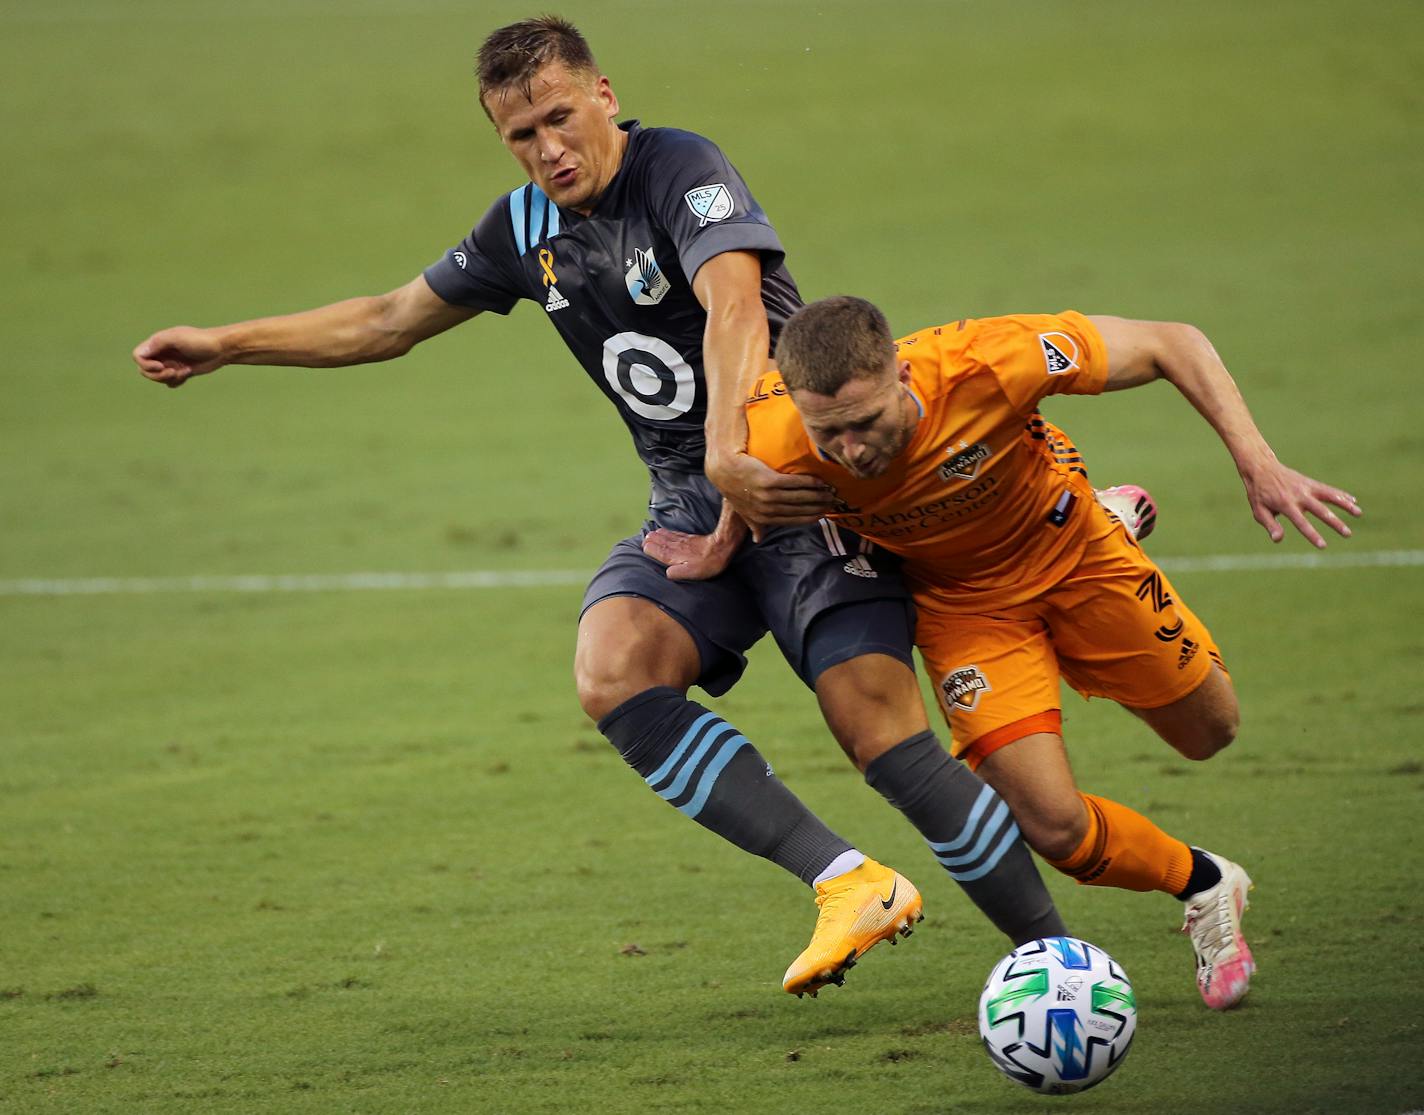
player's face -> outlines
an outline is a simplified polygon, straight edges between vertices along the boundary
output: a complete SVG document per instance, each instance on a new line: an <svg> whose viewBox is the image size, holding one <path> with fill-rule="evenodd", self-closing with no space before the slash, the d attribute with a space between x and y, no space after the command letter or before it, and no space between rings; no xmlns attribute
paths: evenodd
<svg viewBox="0 0 1424 1115"><path fill-rule="evenodd" d="M594 78L571 70L556 61L540 68L532 78L528 97L516 85L489 91L484 100L501 139L533 182L558 206L588 213L617 172L627 137L614 123L620 104L605 76Z"/></svg>
<svg viewBox="0 0 1424 1115"><path fill-rule="evenodd" d="M804 426L814 444L858 478L871 478L882 475L906 446L918 423L919 409L908 390L910 366L906 360L873 375L853 377L832 396L808 391L791 392Z"/></svg>

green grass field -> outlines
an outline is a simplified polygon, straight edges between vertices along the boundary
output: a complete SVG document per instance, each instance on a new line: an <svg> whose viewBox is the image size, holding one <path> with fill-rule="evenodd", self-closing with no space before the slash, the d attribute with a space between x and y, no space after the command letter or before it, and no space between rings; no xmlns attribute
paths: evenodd
<svg viewBox="0 0 1424 1115"><path fill-rule="evenodd" d="M1215 340L1283 459L1357 493L1368 515L1325 567L1173 575L1222 643L1243 696L1241 739L1210 765L1187 765L1116 708L1068 699L1068 736L1082 782L1246 863L1258 883L1247 924L1261 969L1244 1008L1215 1016L1198 1003L1175 902L1049 881L1071 925L1127 966L1141 1007L1135 1050L1116 1078L1076 1099L1042 1100L1000 1079L977 1045L977 991L1004 946L825 736L810 698L767 646L734 694L717 703L831 825L918 880L930 916L909 943L871 954L840 991L796 1002L777 983L815 918L809 894L772 866L742 857L653 798L581 716L569 678L579 578L640 521L645 480L620 425L530 306L453 331L393 365L324 372L234 368L173 393L142 382L126 355L151 330L294 309L406 282L520 179L477 108L469 60L487 30L535 10L509 3L149 0L0 1L3 398L0 437L0 1112L1018 1112L1404 1112L1424 1107L1420 836L1424 567L1338 565L1346 555L1424 551L1416 497L1424 459L1418 428L1424 12L1414 3L781 3L570 3L632 117L705 131L724 145L780 228L804 293L872 296L902 331L958 316L1060 308L1194 321ZM1306 553L1298 538L1274 550L1248 514L1228 458L1183 400L1164 387L1053 406L1102 482L1145 482L1164 508L1152 551L1163 558ZM568 583L497 590L33 593L20 581L469 571L564 571Z"/></svg>

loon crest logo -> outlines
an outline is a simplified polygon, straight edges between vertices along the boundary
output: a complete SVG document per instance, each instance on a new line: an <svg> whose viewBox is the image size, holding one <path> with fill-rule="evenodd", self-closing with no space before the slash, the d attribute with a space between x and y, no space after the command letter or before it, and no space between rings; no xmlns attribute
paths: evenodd
<svg viewBox="0 0 1424 1115"><path fill-rule="evenodd" d="M1052 375L1062 374L1078 367L1079 351L1075 340L1066 333L1056 331L1041 334L1039 338L1045 359L1047 374Z"/></svg>
<svg viewBox="0 0 1424 1115"><path fill-rule="evenodd" d="M734 202L725 184L718 183L699 187L685 193L685 199L689 207L700 220L699 227L704 227L707 223L721 221L731 215L734 209Z"/></svg>
<svg viewBox="0 0 1424 1115"><path fill-rule="evenodd" d="M992 455L991 447L981 442L969 447L961 440L958 453L954 451L954 447L947 447L945 452L952 455L939 468L939 476L947 482L955 479L972 480L978 476L982 463Z"/></svg>
<svg viewBox="0 0 1424 1115"><path fill-rule="evenodd" d="M625 282L630 296L636 304L646 306L656 305L663 299L670 289L670 282L663 273L654 257L652 250L635 249L633 262L625 277Z"/></svg>
<svg viewBox="0 0 1424 1115"><path fill-rule="evenodd" d="M940 688L948 708L969 712L974 711L983 692L991 691L991 687L987 679L977 666L969 665L954 670L940 682Z"/></svg>

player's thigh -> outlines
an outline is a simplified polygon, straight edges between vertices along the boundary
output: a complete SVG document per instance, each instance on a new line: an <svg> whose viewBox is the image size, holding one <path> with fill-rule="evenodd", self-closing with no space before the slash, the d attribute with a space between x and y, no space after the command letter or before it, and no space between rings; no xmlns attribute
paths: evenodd
<svg viewBox="0 0 1424 1115"><path fill-rule="evenodd" d="M1055 650L1046 626L1030 606L992 615L954 615L923 607L918 610L916 640L942 711L951 727L953 753L975 768L994 751L1035 733L1061 734L1059 674Z"/></svg>
<svg viewBox="0 0 1424 1115"><path fill-rule="evenodd" d="M897 658L913 670L913 612L896 557L824 521L810 526L776 530L761 543L740 553L733 568L757 600L758 608L787 662L808 687L815 689L819 678L837 664L865 655L876 654Z"/></svg>
<svg viewBox="0 0 1424 1115"><path fill-rule="evenodd" d="M640 537L620 541L588 585L580 618L575 670L580 699L587 713L596 719L645 689L665 684L683 690L696 683L715 696L727 692L745 669L745 651L766 632L754 599L737 578L728 575L703 582L671 582L663 566L642 553Z"/></svg>
<svg viewBox="0 0 1424 1115"><path fill-rule="evenodd" d="M1185 605L1172 583L1119 527L1112 533L1089 543L1076 571L1046 595L1044 605L1064 678L1085 697L1104 697L1136 711L1160 709L1185 699L1202 686L1222 659L1206 625Z"/></svg>
<svg viewBox="0 0 1424 1115"><path fill-rule="evenodd" d="M1028 844L1050 859L1067 859L1081 843L1087 831L1087 813L1077 788L1061 735L1055 732L1040 732L1023 737L986 755L978 767L978 774L998 792L1013 813Z"/></svg>

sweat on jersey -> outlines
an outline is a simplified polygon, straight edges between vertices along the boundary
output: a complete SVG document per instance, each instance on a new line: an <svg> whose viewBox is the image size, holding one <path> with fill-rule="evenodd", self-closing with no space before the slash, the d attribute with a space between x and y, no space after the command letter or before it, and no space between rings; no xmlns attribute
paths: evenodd
<svg viewBox="0 0 1424 1115"><path fill-rule="evenodd" d="M702 349L707 314L692 291L692 281L701 266L716 255L737 249L760 252L763 268L762 294L774 343L783 322L802 304L777 234L740 175L714 143L697 134L669 128L644 128L635 120L621 125L629 137L618 171L588 216L554 206L538 187L529 182L495 201L471 233L423 273L432 290L447 303L506 315L521 298L540 305L593 382L618 409L657 485L660 473L701 474L705 450L706 393Z"/></svg>
<svg viewBox="0 0 1424 1115"><path fill-rule="evenodd" d="M1071 311L1056 315L1022 315L962 321L923 330L896 341L897 358L911 363L910 391L922 415L910 440L882 476L862 480L819 452L809 437L778 373L759 379L748 402L749 452L777 470L814 475L833 485L843 505L830 518L905 559L904 570L916 599L948 611L979 612L1010 607L1035 597L1071 570L1085 545L1084 524L1092 520L1078 505L1095 500L1081 457L1066 437L1037 413L1040 400L1050 394L1098 394L1105 388L1108 366L1106 348L1097 328L1083 315Z"/></svg>

